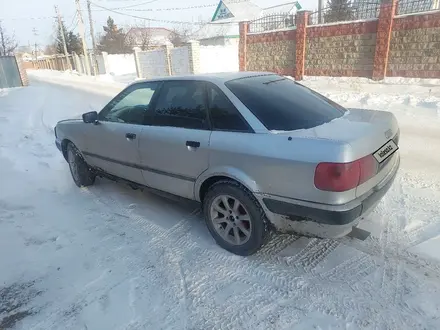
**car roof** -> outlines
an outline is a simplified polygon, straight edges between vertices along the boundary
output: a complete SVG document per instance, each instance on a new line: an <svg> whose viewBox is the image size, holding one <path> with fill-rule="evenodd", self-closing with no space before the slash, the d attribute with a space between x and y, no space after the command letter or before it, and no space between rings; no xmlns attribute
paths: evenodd
<svg viewBox="0 0 440 330"><path fill-rule="evenodd" d="M211 73L201 74L169 76L163 77L159 77L148 79L141 79L136 81L135 83L139 83L153 81L161 81L184 80L198 80L207 81L215 83L224 83L228 81L238 79L257 76L268 75L274 75L277 73L269 72L259 72L247 71L245 72L227 72Z"/></svg>

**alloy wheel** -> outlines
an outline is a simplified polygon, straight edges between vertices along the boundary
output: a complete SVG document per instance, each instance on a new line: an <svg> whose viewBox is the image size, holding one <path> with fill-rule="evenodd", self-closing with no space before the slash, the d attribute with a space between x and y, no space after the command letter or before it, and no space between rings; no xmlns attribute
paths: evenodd
<svg viewBox="0 0 440 330"><path fill-rule="evenodd" d="M225 195L220 195L215 198L211 204L210 211L210 219L216 232L227 242L233 245L243 245L250 239L252 231L252 223L250 215L242 203L237 199L231 196Z"/></svg>

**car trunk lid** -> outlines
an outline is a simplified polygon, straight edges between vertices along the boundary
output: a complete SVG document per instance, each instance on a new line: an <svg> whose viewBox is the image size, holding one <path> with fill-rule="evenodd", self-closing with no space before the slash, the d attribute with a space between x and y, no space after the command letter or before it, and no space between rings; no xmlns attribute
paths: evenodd
<svg viewBox="0 0 440 330"><path fill-rule="evenodd" d="M356 109L348 109L344 116L313 128L285 132L275 131L271 132L293 137L298 137L331 140L343 142L350 146L350 152L344 154L344 159L339 159L338 162L349 162L354 161L366 156L371 155L376 158L378 169L376 175L360 185L356 189L356 196L360 196L366 193L383 180L392 169L396 160L396 155L393 153L398 149L399 139L399 129L397 121L394 115L389 112L372 110Z"/></svg>

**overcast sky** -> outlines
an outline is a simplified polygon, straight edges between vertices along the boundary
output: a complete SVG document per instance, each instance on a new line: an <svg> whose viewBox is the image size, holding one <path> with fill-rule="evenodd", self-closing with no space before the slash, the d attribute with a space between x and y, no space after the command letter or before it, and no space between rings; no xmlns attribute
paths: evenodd
<svg viewBox="0 0 440 330"><path fill-rule="evenodd" d="M55 16L54 4L58 5L59 9L68 28L76 26L75 9L76 11L75 0L0 0L0 19L6 30L10 33L15 33L16 38L20 45L27 45L36 42L44 47L53 40ZM126 14L168 21L192 21L197 22L200 18L204 20L210 20L219 1L215 0L92 0L92 3L109 8L116 8L134 6L120 11ZM121 27L145 22L138 19L109 12L92 5L92 14L96 33L101 32L106 20L110 14L116 22ZM253 0L253 2L263 8L292 1L286 0ZM83 17L86 27L86 33L89 34L89 27L86 0L80 0ZM312 10L317 8L317 0L298 0L303 8ZM146 25L172 28L176 24L161 22L145 21ZM162 10L168 8L196 6L206 5L206 8L202 8L182 10ZM33 32L34 27L37 31L37 37ZM142 4L149 1L153 2L146 4Z"/></svg>

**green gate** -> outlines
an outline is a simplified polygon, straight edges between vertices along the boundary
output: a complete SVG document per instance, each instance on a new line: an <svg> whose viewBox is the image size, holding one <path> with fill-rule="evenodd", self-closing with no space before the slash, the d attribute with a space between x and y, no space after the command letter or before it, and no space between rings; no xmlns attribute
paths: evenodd
<svg viewBox="0 0 440 330"><path fill-rule="evenodd" d="M16 60L14 56L0 56L0 88L5 88L18 87L22 86L22 83L18 66Z"/></svg>

